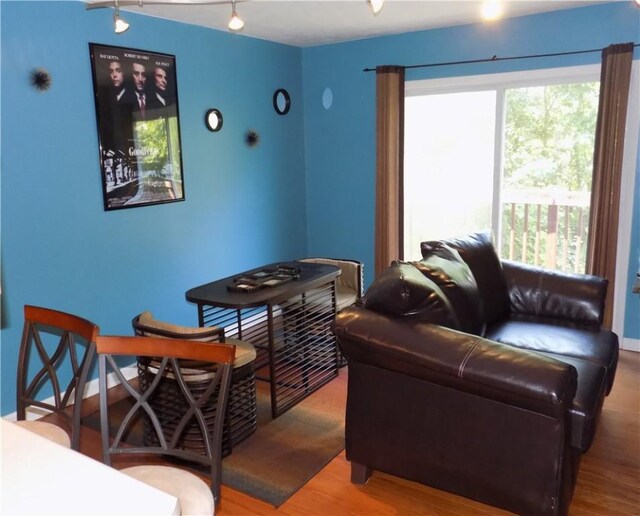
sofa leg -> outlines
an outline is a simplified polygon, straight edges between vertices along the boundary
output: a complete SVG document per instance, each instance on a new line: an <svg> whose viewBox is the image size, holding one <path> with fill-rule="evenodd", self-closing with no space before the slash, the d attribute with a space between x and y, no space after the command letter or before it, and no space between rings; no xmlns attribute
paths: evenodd
<svg viewBox="0 0 640 516"><path fill-rule="evenodd" d="M367 466L351 461L351 482L355 484L364 485L370 478L372 473L372 469Z"/></svg>

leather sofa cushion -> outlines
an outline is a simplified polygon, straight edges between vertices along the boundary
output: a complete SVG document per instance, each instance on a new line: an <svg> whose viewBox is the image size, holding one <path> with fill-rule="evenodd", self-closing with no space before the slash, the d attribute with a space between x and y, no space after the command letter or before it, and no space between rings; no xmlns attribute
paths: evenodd
<svg viewBox="0 0 640 516"><path fill-rule="evenodd" d="M371 285L365 294L363 303L365 308L392 316L410 318L458 329L459 324L448 300L436 283L424 276L413 264L399 261L394 261Z"/></svg>
<svg viewBox="0 0 640 516"><path fill-rule="evenodd" d="M468 265L463 261L458 252L444 243L438 242L437 244L423 250L423 260L416 262L412 262L418 270L430 280L437 284L449 301L458 321L459 325L457 329L464 332L482 336L484 332L484 325L481 299L476 281Z"/></svg>
<svg viewBox="0 0 640 516"><path fill-rule="evenodd" d="M556 319L513 315L510 320L497 323L487 328L486 337L495 341L521 348L578 358L598 364L605 368L607 375L607 393L611 389L619 353L618 339L615 333L608 330L591 326L568 323L563 323Z"/></svg>
<svg viewBox="0 0 640 516"><path fill-rule="evenodd" d="M507 316L510 310L508 289L501 263L491 240L491 235L489 231L483 231L459 238L447 239L441 241L457 251L470 268L476 281L483 303L483 319L486 324L490 324ZM437 242L422 242L421 251L424 257Z"/></svg>

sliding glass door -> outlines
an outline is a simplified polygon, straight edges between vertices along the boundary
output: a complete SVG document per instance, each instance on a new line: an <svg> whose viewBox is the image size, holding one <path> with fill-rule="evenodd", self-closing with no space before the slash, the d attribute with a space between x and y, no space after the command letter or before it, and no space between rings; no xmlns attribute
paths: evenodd
<svg viewBox="0 0 640 516"><path fill-rule="evenodd" d="M585 264L594 138L598 104L599 83L598 67L580 67L576 69L549 70L480 76L445 81L439 80L408 83L405 104L404 221L405 243L405 259L419 259L419 243L425 240L456 236L491 227L503 257L567 271L584 272Z"/></svg>
<svg viewBox="0 0 640 516"><path fill-rule="evenodd" d="M496 91L479 91L406 97L405 102L404 222L404 256L408 259L419 257L420 245L422 241L471 232L478 228L491 226L493 194L495 119Z"/></svg>

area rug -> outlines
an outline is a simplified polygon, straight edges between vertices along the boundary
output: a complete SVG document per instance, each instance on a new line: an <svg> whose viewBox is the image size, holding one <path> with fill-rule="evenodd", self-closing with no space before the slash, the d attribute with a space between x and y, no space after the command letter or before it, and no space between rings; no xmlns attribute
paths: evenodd
<svg viewBox="0 0 640 516"><path fill-rule="evenodd" d="M235 447L231 455L223 459L223 484L231 488L278 507L302 487L326 465L344 449L345 384L343 379L336 379L274 420L271 418L269 393L264 382L258 382L258 426L255 434ZM99 431L99 412L83 417L82 424ZM125 399L110 406L113 413L126 411L129 402ZM132 444L139 436L131 436Z"/></svg>
<svg viewBox="0 0 640 516"><path fill-rule="evenodd" d="M327 411L304 401L275 419L271 419L269 398L267 394L258 392L258 427L255 434L234 448L232 454L223 460L223 484L278 507L299 489L344 449L344 411Z"/></svg>

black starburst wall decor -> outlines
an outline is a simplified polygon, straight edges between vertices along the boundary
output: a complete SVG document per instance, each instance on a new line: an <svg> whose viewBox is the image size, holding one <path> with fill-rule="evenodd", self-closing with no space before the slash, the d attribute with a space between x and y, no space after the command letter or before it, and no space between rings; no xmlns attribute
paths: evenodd
<svg viewBox="0 0 640 516"><path fill-rule="evenodd" d="M29 74L29 81L31 85L36 91L41 92L47 91L51 86L52 82L52 78L50 73L46 69L38 67L31 70Z"/></svg>
<svg viewBox="0 0 640 516"><path fill-rule="evenodd" d="M259 134L254 130L248 130L245 136L245 141L248 146L251 147L258 145L260 138Z"/></svg>

